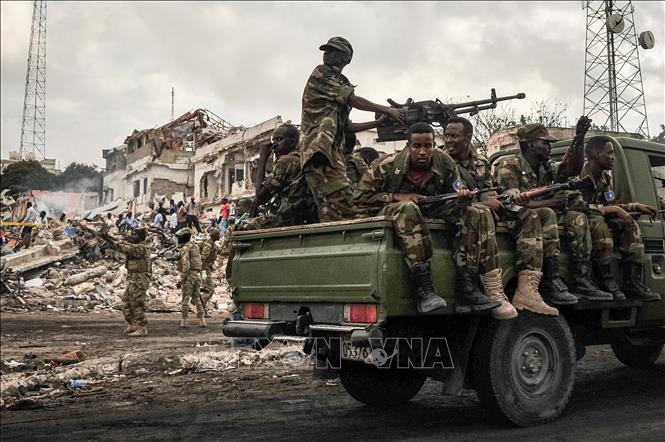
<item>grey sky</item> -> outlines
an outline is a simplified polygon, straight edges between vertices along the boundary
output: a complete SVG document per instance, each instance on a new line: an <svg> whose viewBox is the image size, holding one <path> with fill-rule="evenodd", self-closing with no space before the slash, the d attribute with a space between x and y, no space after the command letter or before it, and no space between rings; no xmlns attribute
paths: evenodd
<svg viewBox="0 0 665 442"><path fill-rule="evenodd" d="M131 131L164 124L170 119L170 86L176 87L176 115L203 106L235 124L252 125L277 115L299 122L302 89L313 68L322 61L318 46L334 35L345 36L354 46L354 60L344 71L362 97L383 103L386 97L424 99L436 97L460 100L485 98L493 86L501 96L524 91L528 99L513 105L517 111L527 111L533 101L550 98L569 105L568 117L572 120L582 113L585 33L585 14L579 1L570 2L316 3L292 2L269 3L231 2L49 2L47 29L47 156L59 159L63 168L72 161L102 164L101 149L121 144ZM1 156L7 158L9 150L18 150L32 2L1 2ZM664 121L665 108L665 2L634 2L637 31L650 30L655 34L656 48L640 53L651 133ZM371 114L353 111L354 122L373 118Z"/></svg>

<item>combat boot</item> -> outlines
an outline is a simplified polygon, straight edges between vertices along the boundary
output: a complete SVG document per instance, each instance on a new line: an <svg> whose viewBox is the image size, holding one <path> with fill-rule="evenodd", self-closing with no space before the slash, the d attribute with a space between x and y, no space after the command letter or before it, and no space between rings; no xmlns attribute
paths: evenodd
<svg viewBox="0 0 665 442"><path fill-rule="evenodd" d="M569 292L567 287L559 275L558 258L556 257L548 257L543 259L543 265L542 270L543 276L540 283L540 292L544 300L556 305L570 305L578 303L578 298Z"/></svg>
<svg viewBox="0 0 665 442"><path fill-rule="evenodd" d="M445 300L437 295L434 289L431 275L429 263L425 262L426 263L418 263L412 266L412 275L416 289L417 307L418 312L425 313L447 307Z"/></svg>
<svg viewBox="0 0 665 442"><path fill-rule="evenodd" d="M127 328L126 327L123 331L123 333L127 334L132 332L136 330L138 326L136 323L130 323Z"/></svg>
<svg viewBox="0 0 665 442"><path fill-rule="evenodd" d="M187 328L188 326L188 321L187 317L182 317L181 321L180 322L180 327L183 328Z"/></svg>
<svg viewBox="0 0 665 442"><path fill-rule="evenodd" d="M601 290L592 283L591 276L591 267L589 261L585 260L576 260L572 262L571 276L572 278L572 284L570 289L579 296L591 301L612 301L613 297L612 294Z"/></svg>
<svg viewBox="0 0 665 442"><path fill-rule="evenodd" d="M611 263L604 264L594 264L595 273L603 288L610 293L611 293L615 301L622 301L626 300L626 296L621 290L614 276L614 270Z"/></svg>
<svg viewBox="0 0 665 442"><path fill-rule="evenodd" d="M542 277L542 272L538 271L525 270L518 273L518 284L512 302L513 306L518 310L528 310L535 313L550 316L559 316L558 310L546 304L543 300L538 290L539 285Z"/></svg>
<svg viewBox="0 0 665 442"><path fill-rule="evenodd" d="M623 291L628 298L647 302L650 301L660 301L661 299L660 295L651 291L643 282L644 272L644 263L626 262L624 264L624 280Z"/></svg>
<svg viewBox="0 0 665 442"><path fill-rule="evenodd" d="M492 310L492 313L495 318L499 320L505 320L512 319L518 316L517 311L509 301L504 292L501 278L502 272L500 268L494 270L481 275L481 281L484 288L485 292L490 299L500 302L500 306Z"/></svg>
<svg viewBox="0 0 665 442"><path fill-rule="evenodd" d="M201 317L200 319L199 317L199 326L202 328L206 328L207 326L206 320L205 317Z"/></svg>
<svg viewBox="0 0 665 442"><path fill-rule="evenodd" d="M148 335L147 326L143 325L145 326L137 326L136 330L128 334L129 337L137 337L146 336Z"/></svg>
<svg viewBox="0 0 665 442"><path fill-rule="evenodd" d="M457 313L466 313L477 312L496 308L500 306L501 302L497 300L488 298L482 291L478 285L479 275L478 269L473 267L465 266L456 268L456 291L458 295L455 308Z"/></svg>

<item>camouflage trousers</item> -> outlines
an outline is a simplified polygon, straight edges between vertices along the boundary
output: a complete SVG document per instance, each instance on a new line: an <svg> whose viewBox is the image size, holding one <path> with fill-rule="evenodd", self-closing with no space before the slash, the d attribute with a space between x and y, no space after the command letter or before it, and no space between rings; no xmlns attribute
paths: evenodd
<svg viewBox="0 0 665 442"><path fill-rule="evenodd" d="M147 325L145 314L146 293L151 281L150 273L129 273L127 276L127 286L124 294L122 298L123 305L122 310L125 319L130 325L135 323L141 326Z"/></svg>
<svg viewBox="0 0 665 442"><path fill-rule="evenodd" d="M453 258L457 266L472 266L481 269L485 273L498 268L498 251L494 223L491 212L487 208L475 205L453 210L442 209L430 209L426 211L427 217L443 219L456 227L455 244ZM412 268L414 264L430 260L433 254L431 236L425 218L418 205L412 202L395 202L387 205L378 214L392 217L394 227L401 243L407 265Z"/></svg>
<svg viewBox="0 0 665 442"><path fill-rule="evenodd" d="M528 270L541 270L544 257L557 257L559 253L559 242L557 216L553 210L548 208L540 208L536 209L524 209L518 216L506 215L506 224L516 245L516 259L515 263L517 271Z"/></svg>
<svg viewBox="0 0 665 442"><path fill-rule="evenodd" d="M190 271L187 275L183 277L182 286L182 303L181 310L183 319L188 316L190 303L196 306L197 318L202 318L204 314L203 308L201 302L201 294L200 290L201 286L201 274L197 271Z"/></svg>
<svg viewBox="0 0 665 442"><path fill-rule="evenodd" d="M588 219L585 213L569 210L559 215L559 225L563 226L565 234L565 242L571 260L576 261L589 261L591 257L591 252L592 248L590 231Z"/></svg>
<svg viewBox="0 0 665 442"><path fill-rule="evenodd" d="M212 268L210 269L204 269L202 272L201 295L203 301L203 305L206 306L212 297L214 293L214 285L212 277Z"/></svg>
<svg viewBox="0 0 665 442"><path fill-rule="evenodd" d="M346 174L345 155L337 148L332 148L331 162L325 161L315 164L310 160L303 169L303 174L317 207L320 222L337 221L356 217L353 201L353 188Z"/></svg>
<svg viewBox="0 0 665 442"><path fill-rule="evenodd" d="M594 263L601 264L606 264L612 261L615 242L617 246L623 262L635 262L640 263L644 262L644 246L640 236L640 229L638 223L634 220L629 223L624 222L621 218L613 217L607 219L601 214L597 212L593 212L588 217L589 224L592 243L592 249L591 258Z"/></svg>

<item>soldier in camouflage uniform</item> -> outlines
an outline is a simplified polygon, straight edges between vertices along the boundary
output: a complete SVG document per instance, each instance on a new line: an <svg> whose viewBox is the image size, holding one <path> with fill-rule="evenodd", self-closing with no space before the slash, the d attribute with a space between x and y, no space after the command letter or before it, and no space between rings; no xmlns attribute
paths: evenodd
<svg viewBox="0 0 665 442"><path fill-rule="evenodd" d="M180 258L178 264L178 270L181 274L181 280L177 283L182 290L182 318L180 324L181 327L187 327L188 323L187 318L190 306L190 303L196 306L197 317L202 328L207 326L204 316L204 310L201 301L201 278L202 262L200 250L197 244L190 241L192 233L190 229L185 227L177 232L176 235L180 249Z"/></svg>
<svg viewBox="0 0 665 442"><path fill-rule="evenodd" d="M346 172L346 174L354 189L355 189L368 167L363 158L358 154L353 151L355 147L360 144L357 140L356 134L351 132L347 134L345 142Z"/></svg>
<svg viewBox="0 0 665 442"><path fill-rule="evenodd" d="M518 287L513 298L513 304L520 308L547 315L557 315L558 311L544 303L537 287L529 283L529 275L540 275L543 261L543 250L542 227L537 213L529 209L524 210L518 217L505 210L494 191L480 193L479 204L489 207L496 220L505 221L516 244L515 251L515 265L519 280L523 282ZM471 122L461 117L456 117L449 120L444 128L445 147L448 153L455 161L462 179L470 189L488 189L494 186L489 163L486 158L470 147L474 129ZM565 286L556 273L550 276L549 286L558 287L555 283L560 283L564 290L554 290L549 293L549 301L560 301L565 293L576 303L578 299L565 291ZM506 315L517 316L515 309L507 300L502 300L502 307ZM496 269L500 281L501 275L501 268ZM493 313L496 317L499 309L495 309Z"/></svg>
<svg viewBox="0 0 665 442"><path fill-rule="evenodd" d="M127 286L122 299L123 304L122 311L125 318L129 325L123 332L132 337L147 336L147 321L145 314L146 293L151 281L150 247L145 243L147 232L143 229L135 229L128 235L128 241L119 241L104 233L102 236L113 248L126 256L125 266L127 270Z"/></svg>
<svg viewBox="0 0 665 442"><path fill-rule="evenodd" d="M654 216L658 213L656 208L642 203L634 203L622 204L617 202L612 188L610 171L612 170L614 161L614 148L607 138L601 136L588 139L585 150L587 161L580 176L589 184L582 189L581 197L572 203L581 203L579 210L587 213L591 232L592 246L592 260L595 272L605 289L613 295L615 300L625 300L626 296L644 301L657 301L661 299L659 295L650 291L643 282L644 268L644 247L638 222L627 212L634 212ZM612 263L615 242L621 255L624 278L623 292L614 277L615 272Z"/></svg>
<svg viewBox="0 0 665 442"><path fill-rule="evenodd" d="M519 129L517 133L521 151L516 155L501 162L495 168L495 181L505 190L506 194L515 194L514 201L520 206L535 210L539 217L542 227L543 251L544 255L543 266L544 273L555 272L558 267L559 244L558 225L563 225L570 258L571 281L570 291L589 300L606 301L612 299L612 295L599 289L592 281L590 275L591 238L588 222L584 213L567 209L568 195L563 192L548 198L529 201L523 193L534 188L552 184L557 172L556 167L550 164L551 141L556 141L541 123L527 124ZM581 117L577 129L578 135L584 135L589 127Z"/></svg>
<svg viewBox="0 0 665 442"><path fill-rule="evenodd" d="M275 153L275 159L271 173L263 181L256 195L256 202L259 206L270 202L270 212L244 221L238 226L238 230L249 230L273 227L279 227L318 222L316 206L301 171L301 160L297 149L299 138L298 128L287 123L275 129L272 136L272 142L269 146L270 150Z"/></svg>
<svg viewBox="0 0 665 442"><path fill-rule="evenodd" d="M201 291L202 303L204 311L214 292L214 286L212 278L212 272L218 257L222 255L222 249L215 243L220 239L221 234L218 228L211 228L209 231L209 238L202 243L200 249L202 264L202 282Z"/></svg>
<svg viewBox="0 0 665 442"><path fill-rule="evenodd" d="M392 217L395 230L400 240L407 265L412 273L416 289L417 307L420 312L432 311L446 306L445 301L436 295L431 278L430 263L432 248L430 233L425 218L441 218L456 226L456 243L454 259L457 266L456 279L458 298L456 308L458 312L469 312L496 308L501 305L500 301L486 297L477 285L481 276L491 278L492 271L498 268L498 254L491 212L486 208L461 205L453 201L419 206L417 202L424 197L457 192L460 201L470 200L470 190L464 188L453 160L445 152L434 148L434 131L427 123L416 123L407 130L407 147L400 152L374 162L361 180L355 194L355 200L357 204L379 214ZM502 284L498 280L498 286L491 291L504 297ZM492 282L496 285L496 278Z"/></svg>
<svg viewBox="0 0 665 442"><path fill-rule="evenodd" d="M344 152L345 132L350 131L354 132L371 127L378 127L378 121L366 123L350 123L349 114L352 108L386 114L398 121L403 121L403 111L393 108L376 104L354 94L354 87L342 73L343 68L350 63L353 53L352 45L343 37L334 37L319 48L324 52L322 65L317 66L309 77L303 93L301 126L302 136L299 149L301 157L302 171L316 203L320 222L335 221L354 217L356 213L353 208L353 192L351 184L346 175L346 165Z"/></svg>

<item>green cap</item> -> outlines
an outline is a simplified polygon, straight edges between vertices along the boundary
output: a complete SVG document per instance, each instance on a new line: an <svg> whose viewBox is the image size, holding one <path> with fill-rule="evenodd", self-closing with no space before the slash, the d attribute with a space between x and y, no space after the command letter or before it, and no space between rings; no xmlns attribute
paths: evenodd
<svg viewBox="0 0 665 442"><path fill-rule="evenodd" d="M329 48L336 49L345 53L352 57L353 53L353 49L349 41L341 37L331 37L327 43L320 46L319 49L323 51Z"/></svg>
<svg viewBox="0 0 665 442"><path fill-rule="evenodd" d="M182 237L186 235L190 235L191 237L192 232L190 228L185 227L177 231L175 235L178 237Z"/></svg>
<svg viewBox="0 0 665 442"><path fill-rule="evenodd" d="M543 124L539 123L533 123L522 126L518 129L517 134L518 139L521 143L522 141L526 142L541 139L553 142L558 141L557 139L549 135L548 131Z"/></svg>

